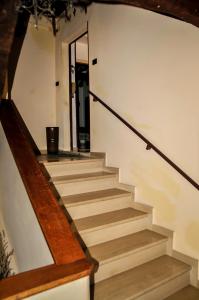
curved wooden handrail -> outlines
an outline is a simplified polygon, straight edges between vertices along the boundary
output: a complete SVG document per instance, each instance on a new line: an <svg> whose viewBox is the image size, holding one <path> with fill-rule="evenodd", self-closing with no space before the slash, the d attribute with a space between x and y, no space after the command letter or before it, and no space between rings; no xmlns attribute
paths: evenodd
<svg viewBox="0 0 199 300"><path fill-rule="evenodd" d="M39 163L33 150L30 141L26 135L26 131L19 120L19 117L12 100L0 100L0 120L4 130L6 137L14 158L34 211L51 253L55 263L53 269L62 265L74 264L80 261L84 261L85 266L85 272L82 273L82 265L78 273L78 268L75 269L77 279L82 274L88 275L91 271L92 265L88 263L85 255L79 243L72 232L69 224L63 211L59 205L47 179L43 173ZM10 282L14 281L15 276L5 280L5 282ZM4 284L4 279L0 283L0 293L3 288ZM18 274L16 278L21 278ZM27 277L29 273L26 272Z"/></svg>
<svg viewBox="0 0 199 300"><path fill-rule="evenodd" d="M146 150L150 150L152 149L161 157L171 166L179 173L191 184L198 190L199 190L199 184L195 181L188 175L179 167L170 159L154 145L146 138L136 129L125 120L116 112L102 100L91 91L89 91L89 94L93 96L93 100L100 103L110 112L126 126L133 132L143 141L146 143Z"/></svg>

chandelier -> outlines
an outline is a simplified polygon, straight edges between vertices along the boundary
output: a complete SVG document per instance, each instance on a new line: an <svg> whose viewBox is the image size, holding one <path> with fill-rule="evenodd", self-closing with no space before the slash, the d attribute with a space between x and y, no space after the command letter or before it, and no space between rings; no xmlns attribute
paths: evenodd
<svg viewBox="0 0 199 300"><path fill-rule="evenodd" d="M42 16L46 17L51 23L52 25L54 35L56 35L57 29L56 22L56 18L60 17L60 16L65 18L65 20L70 21L72 14L75 16L76 10L75 5L74 5L76 0L20 0L19 2L18 11L21 12L25 11L32 15L33 15L35 22L35 27L38 28L38 23ZM86 6L84 6L85 11L86 10Z"/></svg>

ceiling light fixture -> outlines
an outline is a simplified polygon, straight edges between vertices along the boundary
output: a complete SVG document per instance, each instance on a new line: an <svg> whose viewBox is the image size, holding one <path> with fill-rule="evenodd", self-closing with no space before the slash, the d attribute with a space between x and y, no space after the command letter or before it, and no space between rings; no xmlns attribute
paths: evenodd
<svg viewBox="0 0 199 300"><path fill-rule="evenodd" d="M74 17L76 13L76 9L74 4L75 0L21 0L19 1L19 5L17 8L19 12L27 11L29 13L34 16L35 22L35 27L38 28L39 18L40 20L43 15L45 17L51 22L53 30L54 35L56 35L57 29L56 22L56 18L61 17L59 16L64 16L65 20L70 21L73 13ZM86 11L86 7L84 6L85 11Z"/></svg>

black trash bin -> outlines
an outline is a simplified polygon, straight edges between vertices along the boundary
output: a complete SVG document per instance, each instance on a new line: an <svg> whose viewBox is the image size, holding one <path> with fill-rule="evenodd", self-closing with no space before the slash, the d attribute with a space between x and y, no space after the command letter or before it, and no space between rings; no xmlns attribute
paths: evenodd
<svg viewBox="0 0 199 300"><path fill-rule="evenodd" d="M58 154L59 135L59 127L46 127L46 131L47 147L47 153L50 154Z"/></svg>

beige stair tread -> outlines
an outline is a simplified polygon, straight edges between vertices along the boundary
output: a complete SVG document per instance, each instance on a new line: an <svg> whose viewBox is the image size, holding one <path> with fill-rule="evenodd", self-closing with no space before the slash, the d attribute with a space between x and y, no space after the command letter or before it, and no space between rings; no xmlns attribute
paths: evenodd
<svg viewBox="0 0 199 300"><path fill-rule="evenodd" d="M67 157L49 158L48 159L42 158L37 159L46 165L45 166L59 165L68 164L73 164L78 163L76 164L83 163L81 164L85 163L98 161L101 162L105 160L101 158L92 158L80 156L76 156L78 157Z"/></svg>
<svg viewBox="0 0 199 300"><path fill-rule="evenodd" d="M91 192L78 194L67 196L62 197L62 200L64 204L68 207L78 205L82 203L83 204L94 202L98 200L106 200L115 197L115 198L118 197L126 195L130 195L131 193L127 191L115 188L111 188L113 189L109 189Z"/></svg>
<svg viewBox="0 0 199 300"><path fill-rule="evenodd" d="M108 279L102 281L96 284L94 292L95 292L94 299L97 300L118 300L135 299L141 295L150 291L165 283L190 270L190 266L189 266L184 263L170 257L165 255L132 269L119 274Z"/></svg>
<svg viewBox="0 0 199 300"><path fill-rule="evenodd" d="M114 173L103 171L99 172L89 173L77 174L61 176L52 177L52 181L56 183L61 182L81 181L84 180L88 179L92 180L93 179L106 178L115 176L115 173Z"/></svg>
<svg viewBox="0 0 199 300"><path fill-rule="evenodd" d="M164 300L199 300L199 289L196 288L192 286L188 286L184 288L178 292L167 298Z"/></svg>
<svg viewBox="0 0 199 300"><path fill-rule="evenodd" d="M79 231L90 230L97 227L105 227L108 225L115 223L120 223L127 222L132 219L138 219L147 215L147 213L131 208L125 208L118 210L109 212L97 215L78 219L74 221L76 226Z"/></svg>
<svg viewBox="0 0 199 300"><path fill-rule="evenodd" d="M155 232L148 230L143 230L136 233L125 236L106 242L93 246L89 247L89 251L92 257L96 259L100 264L112 260L116 257L120 257L126 255L130 252L134 252L139 251L143 248L149 247L155 244L157 244L167 240L167 237L159 234Z"/></svg>

